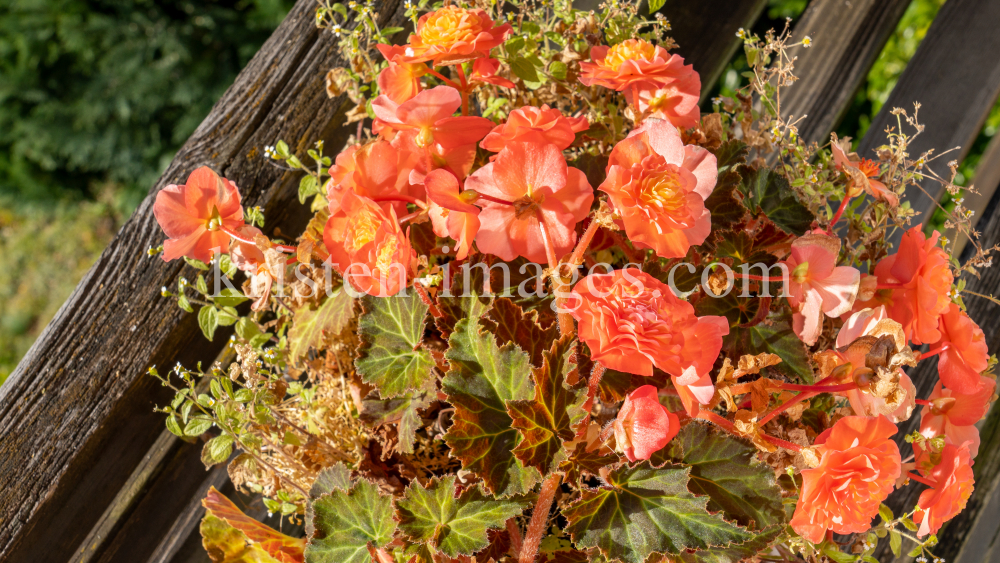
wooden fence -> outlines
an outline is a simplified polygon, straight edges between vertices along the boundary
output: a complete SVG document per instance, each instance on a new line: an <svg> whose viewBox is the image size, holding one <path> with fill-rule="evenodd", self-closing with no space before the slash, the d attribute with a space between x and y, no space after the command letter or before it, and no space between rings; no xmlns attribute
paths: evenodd
<svg viewBox="0 0 1000 563"><path fill-rule="evenodd" d="M195 318L159 296L161 286L175 287L180 276L195 277L194 271L180 263L147 258L146 249L164 240L151 212L154 195L166 184L180 182L196 167L207 163L242 187L245 206L261 205L268 218L267 229L297 234L308 220L307 210L297 202L296 177L268 165L261 149L281 137L300 155L318 138L331 147L341 147L348 132L342 125L347 99L327 99L322 78L328 68L340 65L332 34L319 32L314 25L315 0L301 0L219 101L0 390L0 560L12 563L86 562L105 563L206 563L197 528L202 512L199 501L211 485L233 494L223 468L203 472L198 448L169 435L153 407L169 397L145 371L150 366L213 361L229 336L221 330L212 343L204 341ZM964 158L1000 91L1000 3L995 0L947 0L860 147L864 156L881 143L891 108L921 102L920 119L928 128L912 151L962 146L964 151L946 160ZM815 47L797 52L800 82L786 92L782 106L787 115L808 116L799 127L804 138L822 142L838 123L910 0L812 0L793 30L798 37L811 36ZM740 45L735 31L752 26L767 5L766 0L668 0L662 11L670 20L681 52L709 85L714 83ZM950 562L967 563L996 560L993 545L1000 531L1000 409L993 409L982 427L982 446L975 466L976 490L966 510L942 530L936 552ZM984 247L1000 243L1000 142L994 142L983 156L975 182L982 195L968 200L979 213ZM991 351L1000 350L1000 308L987 301L967 298L970 315L982 325ZM400 0L379 0L377 9L382 27L405 24ZM936 368L929 362L913 374L919 396L926 396L936 381ZM1000 284L1000 267L969 283L970 290L990 295ZM927 218L934 202L911 188L907 197ZM912 487L889 497L893 509L914 504ZM919 424L916 415L899 435ZM887 548L879 559L892 561Z"/></svg>

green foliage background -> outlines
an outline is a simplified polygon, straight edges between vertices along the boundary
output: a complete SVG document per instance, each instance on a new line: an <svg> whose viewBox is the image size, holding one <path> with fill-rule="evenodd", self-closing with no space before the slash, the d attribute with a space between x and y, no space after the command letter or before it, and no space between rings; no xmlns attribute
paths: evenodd
<svg viewBox="0 0 1000 563"><path fill-rule="evenodd" d="M293 5L293 0L0 0L0 382L5 378L179 148Z"/></svg>

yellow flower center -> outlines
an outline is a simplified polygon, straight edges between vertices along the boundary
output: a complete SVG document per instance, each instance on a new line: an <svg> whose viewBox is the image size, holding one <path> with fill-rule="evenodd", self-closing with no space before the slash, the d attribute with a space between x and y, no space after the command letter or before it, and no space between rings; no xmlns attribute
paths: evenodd
<svg viewBox="0 0 1000 563"><path fill-rule="evenodd" d="M376 233L379 225L373 212L367 208L363 208L354 218L351 231L353 235L351 241L352 251L357 251L366 245L375 240Z"/></svg>
<svg viewBox="0 0 1000 563"><path fill-rule="evenodd" d="M809 266L808 262L802 262L796 266L792 273L792 279L797 283L801 284L805 283L808 279L808 274Z"/></svg>
<svg viewBox="0 0 1000 563"><path fill-rule="evenodd" d="M222 223L222 218L217 206L213 206L212 214L205 222L206 229L209 231L218 231Z"/></svg>
<svg viewBox="0 0 1000 563"><path fill-rule="evenodd" d="M418 33L423 43L427 45L446 46L461 42L472 42L484 30L483 23L478 16L471 12L454 6L448 6L436 11L430 15L421 27Z"/></svg>
<svg viewBox="0 0 1000 563"><path fill-rule="evenodd" d="M638 60L651 61L655 56L656 49L654 45L646 41L639 39L630 39L611 47L606 56L603 65L612 70L617 71L624 62L631 60Z"/></svg>
<svg viewBox="0 0 1000 563"><path fill-rule="evenodd" d="M684 206L685 202L680 176L676 171L668 169L654 173L644 178L640 187L639 198L645 206L651 206L664 211L676 210Z"/></svg>
<svg viewBox="0 0 1000 563"><path fill-rule="evenodd" d="M386 239L383 245L377 250L376 267L381 273L388 273L392 265L398 244L396 237L392 237Z"/></svg>

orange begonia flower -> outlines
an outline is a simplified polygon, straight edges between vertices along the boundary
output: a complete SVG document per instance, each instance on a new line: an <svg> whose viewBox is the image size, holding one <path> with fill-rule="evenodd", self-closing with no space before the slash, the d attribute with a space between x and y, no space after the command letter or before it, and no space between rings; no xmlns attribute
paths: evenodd
<svg viewBox="0 0 1000 563"><path fill-rule="evenodd" d="M878 163L868 159L859 159L856 154L850 152L850 140L846 138L842 140L838 139L836 134L831 134L831 150L836 166L846 173L850 181L848 192L848 197L854 197L864 191L877 199L885 201L893 207L899 206L899 199L897 195L886 187L883 183L875 179L880 175L880 168Z"/></svg>
<svg viewBox="0 0 1000 563"><path fill-rule="evenodd" d="M493 127L493 122L485 118L474 116L452 116L461 105L461 95L456 89L446 86L439 86L421 92L400 105L385 95L378 96L371 104L376 117L373 131L389 139L397 131L411 131L415 132L414 143L421 148L427 148L436 143L447 149L474 144L484 137Z"/></svg>
<svg viewBox="0 0 1000 563"><path fill-rule="evenodd" d="M331 213L336 213L335 205L342 199L335 192L341 190L350 190L358 195L373 199L382 197L406 194L411 191L408 179L409 172L406 168L405 156L388 142L378 139L365 144L352 146L344 150L336 157L335 164L329 168L330 179L327 183L326 189ZM397 213L406 213L406 202L389 202L381 205L385 207L393 206Z"/></svg>
<svg viewBox="0 0 1000 563"><path fill-rule="evenodd" d="M874 272L880 284L890 284L903 286L899 288L878 290L871 301L856 301L855 308L860 309L885 304L889 317L902 324L906 338L915 344L934 343L940 339L939 317L947 311L950 303L949 294L953 281L953 276L949 266L948 256L942 248L936 246L940 234L936 230L929 239L924 234L920 225L912 228L903 235L898 252L882 259L876 266Z"/></svg>
<svg viewBox="0 0 1000 563"><path fill-rule="evenodd" d="M790 274L788 302L793 306L793 328L801 340L808 345L814 345L822 330L824 312L828 317L837 317L850 311L856 298L860 282L860 271L850 266L836 266L841 243L840 238L823 234L809 233L792 242L790 256L784 262Z"/></svg>
<svg viewBox="0 0 1000 563"><path fill-rule="evenodd" d="M974 425L985 416L996 389L996 381L988 377L979 376L980 387L971 394L961 394L951 389L945 389L939 381L928 399L930 404L923 407L921 414L920 434L929 439L944 436L948 442L956 444L969 443L969 451L973 458L977 456L980 444L979 429Z"/></svg>
<svg viewBox="0 0 1000 563"><path fill-rule="evenodd" d="M591 48L591 62L580 62L581 69L580 81L587 86L598 85L622 91L642 82L663 86L673 82L690 82L692 73L698 81L692 65L684 65L684 59L677 55L671 55L662 47L654 45L642 39L629 39L613 46L595 46Z"/></svg>
<svg viewBox="0 0 1000 563"><path fill-rule="evenodd" d="M395 103L401 104L411 99L421 91L420 77L428 72L427 66L421 63L415 64L390 62L388 67L382 70L376 78L380 93L385 95ZM380 50L387 45L379 44Z"/></svg>
<svg viewBox="0 0 1000 563"><path fill-rule="evenodd" d="M647 460L652 454L661 449L679 433L679 418L659 402L656 387L647 384L638 388L627 396L613 424L617 447L622 450L628 461Z"/></svg>
<svg viewBox="0 0 1000 563"><path fill-rule="evenodd" d="M446 6L440 9L421 16L417 23L416 33L410 35L409 42L399 54L394 54L394 61L401 63L415 63L431 61L434 66L458 64L481 57L487 57L492 49L502 44L506 36L512 29L510 24L496 25L483 9L465 9L454 6Z"/></svg>
<svg viewBox="0 0 1000 563"><path fill-rule="evenodd" d="M987 369L989 358L988 349L982 329L955 303L950 303L948 309L940 318L939 329L941 333L941 340L936 346L945 345L938 361L939 376L944 385L955 392L965 394L975 393L980 386L980 374Z"/></svg>
<svg viewBox="0 0 1000 563"><path fill-rule="evenodd" d="M924 476L936 484L932 487L922 492L917 503L918 508L912 520L919 525L917 536L922 537L929 533L936 534L944 523L958 514L964 509L974 489L974 480L969 445L946 444L942 451L936 454L928 450L919 451L916 457L917 467Z"/></svg>
<svg viewBox="0 0 1000 563"><path fill-rule="evenodd" d="M697 317L691 304L676 297L667 285L634 267L605 274L591 274L573 287L573 298L579 304L571 313L579 322L579 334L590 350L592 359L611 369L647 376L653 375L653 365L670 375L689 413L697 413L698 403L707 404L713 399L714 389L709 373L722 347L722 337L730 332L728 321L722 316Z"/></svg>
<svg viewBox="0 0 1000 563"><path fill-rule="evenodd" d="M522 256L534 262L548 262L542 232L543 224L558 257L571 250L576 240L575 225L588 215L593 199L593 191L583 172L568 166L560 150L552 144L524 143L512 143L501 151L495 161L487 164L473 173L466 181L465 187L485 196L476 203L484 206L480 215L481 226L476 241L481 252L493 254L506 261Z"/></svg>
<svg viewBox="0 0 1000 563"><path fill-rule="evenodd" d="M627 101L638 109L644 118L656 118L668 121L680 129L685 129L698 126L700 119L700 110L698 105L701 88L700 76L689 66L683 66L686 72L667 82L653 81L637 83L634 88L627 88L623 92Z"/></svg>
<svg viewBox="0 0 1000 563"><path fill-rule="evenodd" d="M716 157L701 147L684 145L676 128L666 120L648 120L615 146L610 154L607 178L598 189L607 193L614 208L622 217L620 222L633 244L640 248L651 248L660 256L666 258L684 257L691 246L703 243L711 231L711 216L704 203L714 189L717 178Z"/></svg>
<svg viewBox="0 0 1000 563"><path fill-rule="evenodd" d="M590 128L586 117L573 118L563 116L558 109L543 105L542 107L524 106L511 112L506 122L495 127L479 144L483 149L494 152L500 152L504 147L513 142L551 143L561 150L565 150L574 142L576 133Z"/></svg>
<svg viewBox="0 0 1000 563"><path fill-rule="evenodd" d="M324 228L324 242L330 254L329 260L334 268L357 290L381 297L394 295L404 288L411 273L416 256L410 245L408 237L401 229L393 209L386 211L370 199L356 194L350 190L339 190L333 193L339 200L331 203L332 212Z"/></svg>
<svg viewBox="0 0 1000 563"><path fill-rule="evenodd" d="M901 473L901 459L897 445L890 438L898 429L885 417L853 417L843 418L817 438L815 450L819 458L819 466L802 471L802 491L790 524L798 534L809 541L817 544L823 541L828 530L843 534L868 531L881 503L893 489L894 483Z"/></svg>
<svg viewBox="0 0 1000 563"><path fill-rule="evenodd" d="M479 58L473 64L473 68L468 80L472 83L485 83L512 89L517 86L511 81L496 75L500 65L500 60L489 58Z"/></svg>
<svg viewBox="0 0 1000 563"><path fill-rule="evenodd" d="M168 238L164 243L163 260L168 261L184 256L206 262L211 261L213 248L224 254L229 250L231 237L219 227L235 230L243 225L243 211L237 186L229 180L222 177L209 168L203 166L192 172L184 185L168 185L157 194L153 210L156 220Z"/></svg>
<svg viewBox="0 0 1000 563"><path fill-rule="evenodd" d="M433 171L424 178L425 186L430 203L429 213L434 233L438 236L445 238L450 237L458 242L455 259L461 260L467 257L480 226L479 214L481 210L468 202L459 191L459 180L451 173L443 168Z"/></svg>

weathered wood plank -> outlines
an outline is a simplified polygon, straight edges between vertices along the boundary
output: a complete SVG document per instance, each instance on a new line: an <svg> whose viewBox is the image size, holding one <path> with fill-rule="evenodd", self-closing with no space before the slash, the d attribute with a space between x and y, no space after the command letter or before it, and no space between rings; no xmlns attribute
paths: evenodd
<svg viewBox="0 0 1000 563"><path fill-rule="evenodd" d="M963 206L973 211L972 224L975 229L983 219L984 213L990 201L1000 182L1000 135L994 135L984 152L976 168L972 181L975 188L979 193L974 194L965 191ZM950 230L945 233L949 239L956 241L953 253L960 256L968 242L968 237L957 236L956 230Z"/></svg>
<svg viewBox="0 0 1000 563"><path fill-rule="evenodd" d="M742 42L735 34L741 27L749 29L760 16L767 4L767 0L706 0L700 1L668 0L660 11L672 25L670 36L680 45L676 51L700 74L702 86L701 96L703 100L714 85Z"/></svg>
<svg viewBox="0 0 1000 563"><path fill-rule="evenodd" d="M789 55L798 59L795 63L798 80L794 85L784 90L781 100L781 112L784 117L794 119L805 118L798 122L799 136L807 142L825 143L849 107L854 96L909 4L911 0L855 0L851 3L840 0L812 0L794 28L793 41L798 41L807 36L813 40L813 47L797 47L790 50Z"/></svg>
<svg viewBox="0 0 1000 563"><path fill-rule="evenodd" d="M859 146L858 154L867 158L875 158L874 149L885 143L886 126L896 126L896 117L890 114L894 107L905 108L912 116L913 102L920 102L919 121L927 128L910 146L908 152L913 158L932 147L938 154L950 148L963 147L932 164L931 168L944 177L948 176L947 161L964 159L1000 92L1000 34L995 33L1000 26L1000 4L994 0L949 0L941 8L920 45ZM906 192L906 201L923 214L917 221L927 221L942 193L937 182L925 181L923 186L930 196L912 187ZM898 240L902 233L896 233L894 240Z"/></svg>
<svg viewBox="0 0 1000 563"><path fill-rule="evenodd" d="M168 183L182 182L195 167L208 164L240 185L245 206L262 205L268 217L268 228L293 233L303 228L309 212L295 201L294 177L268 164L259 148L282 137L300 154L314 139L333 137L345 101L326 99L322 76L336 61L333 37L314 28L314 0L300 0L280 27L250 63L181 150L151 192L72 295L0 391L0 471L6 482L0 503L0 559L13 562L68 561L162 431L162 416L151 411L154 404L166 402L168 395L145 371L150 364L165 366L211 359L224 342L224 336L209 344L200 334L195 319L158 295L161 285L174 286L181 275L194 276L183 264L147 258L144 249L161 244L163 237L152 215L153 194ZM397 10L399 0L386 0L381 9L383 22Z"/></svg>

